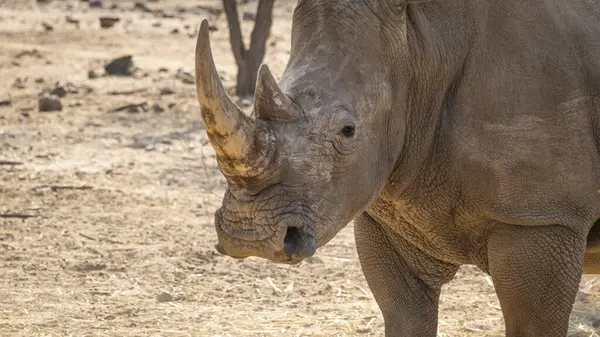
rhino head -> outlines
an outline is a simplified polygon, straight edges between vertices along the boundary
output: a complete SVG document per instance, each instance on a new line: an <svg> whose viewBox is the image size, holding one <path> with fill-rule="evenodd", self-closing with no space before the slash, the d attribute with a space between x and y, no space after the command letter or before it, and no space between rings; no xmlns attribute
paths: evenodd
<svg viewBox="0 0 600 337"><path fill-rule="evenodd" d="M217 251L235 258L256 256L282 263L296 263L314 254L316 249L329 241L381 193L401 153L405 131L404 118L403 84L394 82L393 78L402 78L402 66L398 65L400 55L387 50L391 40L396 48L406 40L401 28L383 24L377 13L384 15L390 8L348 7L350 2L301 0L295 10L293 20L291 55L279 85L265 64L259 70L252 117L245 115L225 92L213 62L208 34L208 23L203 20L196 45L196 87L204 123L219 166L229 184L222 203L215 215L215 225L218 236Z"/></svg>

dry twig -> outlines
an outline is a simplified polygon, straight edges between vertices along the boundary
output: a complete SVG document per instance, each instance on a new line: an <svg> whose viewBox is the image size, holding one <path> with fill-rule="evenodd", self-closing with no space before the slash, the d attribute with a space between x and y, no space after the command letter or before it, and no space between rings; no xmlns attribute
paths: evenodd
<svg viewBox="0 0 600 337"><path fill-rule="evenodd" d="M30 218L39 217L36 215L19 213L0 213L0 218L5 218L22 219L26 219Z"/></svg>

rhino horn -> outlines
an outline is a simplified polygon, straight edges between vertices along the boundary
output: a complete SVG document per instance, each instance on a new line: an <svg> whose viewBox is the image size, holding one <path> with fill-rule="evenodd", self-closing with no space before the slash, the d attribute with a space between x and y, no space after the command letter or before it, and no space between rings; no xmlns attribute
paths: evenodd
<svg viewBox="0 0 600 337"><path fill-rule="evenodd" d="M244 114L242 110L233 102L225 90L219 76L214 63L209 38L209 26L207 20L203 20L198 35L195 54L195 73L197 94L202 116L210 142L216 153L219 166L227 179L231 182L237 179L256 176L264 169L272 149L273 143L266 128L262 124L259 128L256 120Z"/></svg>
<svg viewBox="0 0 600 337"><path fill-rule="evenodd" d="M266 120L282 122L289 122L297 119L301 116L301 112L299 108L288 96L283 93L269 69L267 65L263 64L259 70L255 94L255 105L254 109L255 115L259 118Z"/></svg>

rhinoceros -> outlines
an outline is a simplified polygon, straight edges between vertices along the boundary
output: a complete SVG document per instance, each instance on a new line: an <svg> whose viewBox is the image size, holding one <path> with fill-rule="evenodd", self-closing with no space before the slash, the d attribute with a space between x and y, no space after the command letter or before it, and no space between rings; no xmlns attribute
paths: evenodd
<svg viewBox="0 0 600 337"><path fill-rule="evenodd" d="M293 13L290 57L279 83L265 64L259 69L253 111L245 115L224 91L211 54L207 21L202 22L196 46L196 85L201 115L219 166L229 185L214 218L219 252L235 258L255 256L281 263L297 263L314 254L352 220L361 268L383 316L386 336L431 337L437 334L438 304L442 285L452 280L460 265L472 264L491 276L502 308L507 336L564 337L582 273L600 273L600 2L596 0L441 0L408 2L399 0L300 0Z"/></svg>

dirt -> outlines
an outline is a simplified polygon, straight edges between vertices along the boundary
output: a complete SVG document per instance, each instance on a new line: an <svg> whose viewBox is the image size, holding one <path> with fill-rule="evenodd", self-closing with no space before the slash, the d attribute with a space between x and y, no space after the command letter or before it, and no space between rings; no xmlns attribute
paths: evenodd
<svg viewBox="0 0 600 337"><path fill-rule="evenodd" d="M217 168L200 119L192 75L195 35L201 19L210 18L215 59L228 91L233 92L236 71L228 41L226 21L218 0L158 0L135 3L124 1L0 0L0 263L0 336L383 336L383 319L361 272L354 245L351 224L313 258L296 266L284 266L252 258L240 262L217 254L214 248L216 237L211 218L223 195L225 182ZM441 302L439 336L502 336L504 323L491 280L475 268L466 265L444 290ZM585 275L572 316L571 336L596 336L600 320L600 279ZM277 76L281 74L288 56L293 1L276 1L274 24L265 60ZM131 55L132 59L121 74L106 76L104 67L110 60ZM40 112L38 99L46 94L60 100L61 109ZM252 14L244 14L243 31L249 36ZM241 6L240 14L254 12L256 0ZM100 17L116 18L111 24L101 28Z"/></svg>

